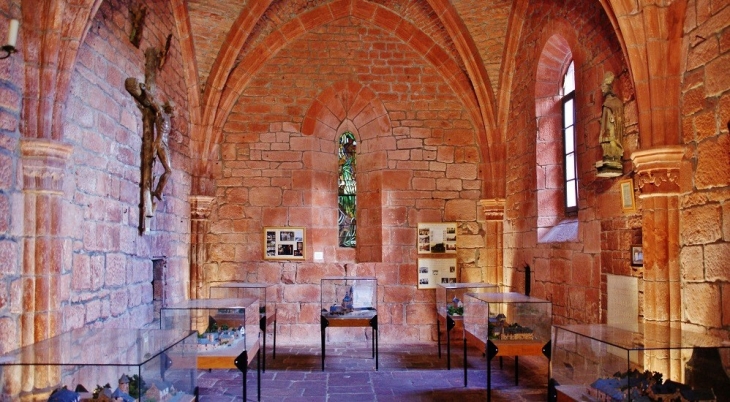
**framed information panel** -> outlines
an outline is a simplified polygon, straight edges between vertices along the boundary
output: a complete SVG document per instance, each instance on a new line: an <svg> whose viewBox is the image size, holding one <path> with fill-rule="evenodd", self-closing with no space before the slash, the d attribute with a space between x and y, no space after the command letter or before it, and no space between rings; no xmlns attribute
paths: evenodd
<svg viewBox="0 0 730 402"><path fill-rule="evenodd" d="M435 289L439 284L446 283L457 283L456 258L418 258L418 289Z"/></svg>
<svg viewBox="0 0 730 402"><path fill-rule="evenodd" d="M456 242L457 224L454 222L440 222L436 223L419 223L417 231L418 247L418 254L445 253L456 253Z"/></svg>
<svg viewBox="0 0 730 402"><path fill-rule="evenodd" d="M264 259L271 260L305 260L305 227L264 227Z"/></svg>

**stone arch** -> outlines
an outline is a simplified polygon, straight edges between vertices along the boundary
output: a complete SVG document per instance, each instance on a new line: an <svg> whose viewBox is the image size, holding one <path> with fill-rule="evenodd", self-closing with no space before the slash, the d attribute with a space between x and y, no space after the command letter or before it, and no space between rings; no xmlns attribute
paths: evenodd
<svg viewBox="0 0 730 402"><path fill-rule="evenodd" d="M360 262L380 262L383 258L382 238L383 224L383 204L380 194L382 194L382 173L387 167L386 163L387 159L386 150L381 143L372 140L381 137L392 135L392 126L384 104L369 87L350 81L341 81L323 90L312 103L305 115L301 133L324 142L336 142L343 131L352 131L358 142L358 169L356 178L358 183L357 232L358 241L354 256L348 256ZM323 164L324 168L322 172L315 172L315 175L333 176L333 180L326 181L336 183L337 170L326 171L328 164ZM331 198L335 201L336 187L331 190L334 194ZM338 254L348 253L348 250L338 250Z"/></svg>
<svg viewBox="0 0 730 402"><path fill-rule="evenodd" d="M410 46L428 62L443 78L464 106L474 124L479 140L481 163L492 174L496 174L490 165L489 142L481 109L470 78L459 66L428 34L385 7L376 4L354 0L347 0L335 6L322 6L304 13L283 24L247 53L225 79L211 84L214 88L222 88L218 102L219 112L214 116L209 116L205 123L211 127L202 140L206 145L205 149L211 149L221 142L222 127L237 100L250 81L268 60L282 48L309 31L338 19L348 16L360 19L392 34ZM491 182L492 176L484 179ZM306 119L303 123L303 130L307 123ZM211 100L206 97L206 103Z"/></svg>
<svg viewBox="0 0 730 402"><path fill-rule="evenodd" d="M536 135L536 160L535 158L538 239L561 221L565 215L563 175L564 170L562 125L561 96L562 80L569 64L574 57L572 50L567 40L559 34L553 34L546 42L540 54L536 69L535 90L535 113L537 126Z"/></svg>

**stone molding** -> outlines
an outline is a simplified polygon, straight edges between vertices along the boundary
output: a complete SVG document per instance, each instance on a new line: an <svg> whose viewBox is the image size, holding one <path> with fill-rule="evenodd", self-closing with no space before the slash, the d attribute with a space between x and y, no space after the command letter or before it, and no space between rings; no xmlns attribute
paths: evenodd
<svg viewBox="0 0 730 402"><path fill-rule="evenodd" d="M685 148L677 146L678 147L663 147L637 151L632 154L631 158L634 164L635 180L636 185L640 192L639 197L678 195L680 192L680 168Z"/></svg>
<svg viewBox="0 0 730 402"><path fill-rule="evenodd" d="M63 180L67 163L73 150L72 146L53 141L38 139L22 140L20 144L22 159L23 187L24 191L43 192L58 194L62 194Z"/></svg>
<svg viewBox="0 0 730 402"><path fill-rule="evenodd" d="M191 219L196 220L204 220L209 218L212 208L212 204L215 198L211 196L194 195L189 197L189 200L191 208Z"/></svg>
<svg viewBox="0 0 730 402"><path fill-rule="evenodd" d="M486 219L488 221L501 221L504 219L504 215L505 199L485 199L479 201Z"/></svg>

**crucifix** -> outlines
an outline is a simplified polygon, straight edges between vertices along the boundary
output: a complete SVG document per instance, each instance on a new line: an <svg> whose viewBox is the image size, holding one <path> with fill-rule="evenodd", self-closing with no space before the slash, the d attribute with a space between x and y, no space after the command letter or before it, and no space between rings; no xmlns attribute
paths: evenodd
<svg viewBox="0 0 730 402"><path fill-rule="evenodd" d="M159 202L163 201L163 192L172 171L170 164L168 141L170 131L172 127L171 120L174 115L174 104L170 101L162 103L157 98L155 81L161 55L159 50L150 47L145 53L146 64L145 73L145 83L139 82L135 77L130 77L125 80L125 87L135 100L142 113L143 130L142 139L142 157L140 191L140 234L149 231L151 220ZM154 168L158 160L162 166L163 172L157 179L154 175Z"/></svg>

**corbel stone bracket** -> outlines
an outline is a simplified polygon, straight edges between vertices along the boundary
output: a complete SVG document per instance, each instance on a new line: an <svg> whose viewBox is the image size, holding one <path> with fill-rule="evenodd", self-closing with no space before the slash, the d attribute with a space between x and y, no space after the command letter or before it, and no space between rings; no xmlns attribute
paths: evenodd
<svg viewBox="0 0 730 402"><path fill-rule="evenodd" d="M678 195L680 192L680 169L682 160L684 153L684 148L678 147L666 147L635 151L631 156L634 166L636 187L641 191L639 197L643 198L660 195L664 196L671 195Z"/></svg>
<svg viewBox="0 0 730 402"><path fill-rule="evenodd" d="M26 140L22 140L20 145L22 158L23 185L25 191L41 192L57 194L62 194L63 180L66 168L66 164L73 150L71 146L54 141L38 139L30 139Z"/></svg>
<svg viewBox="0 0 730 402"><path fill-rule="evenodd" d="M215 197L209 196L197 195L189 196L189 200L191 209L191 219L196 220L204 220L209 218L211 211L212 204Z"/></svg>
<svg viewBox="0 0 730 402"><path fill-rule="evenodd" d="M501 221L504 219L504 215L505 199L485 199L479 201L485 216L485 220L490 221Z"/></svg>

